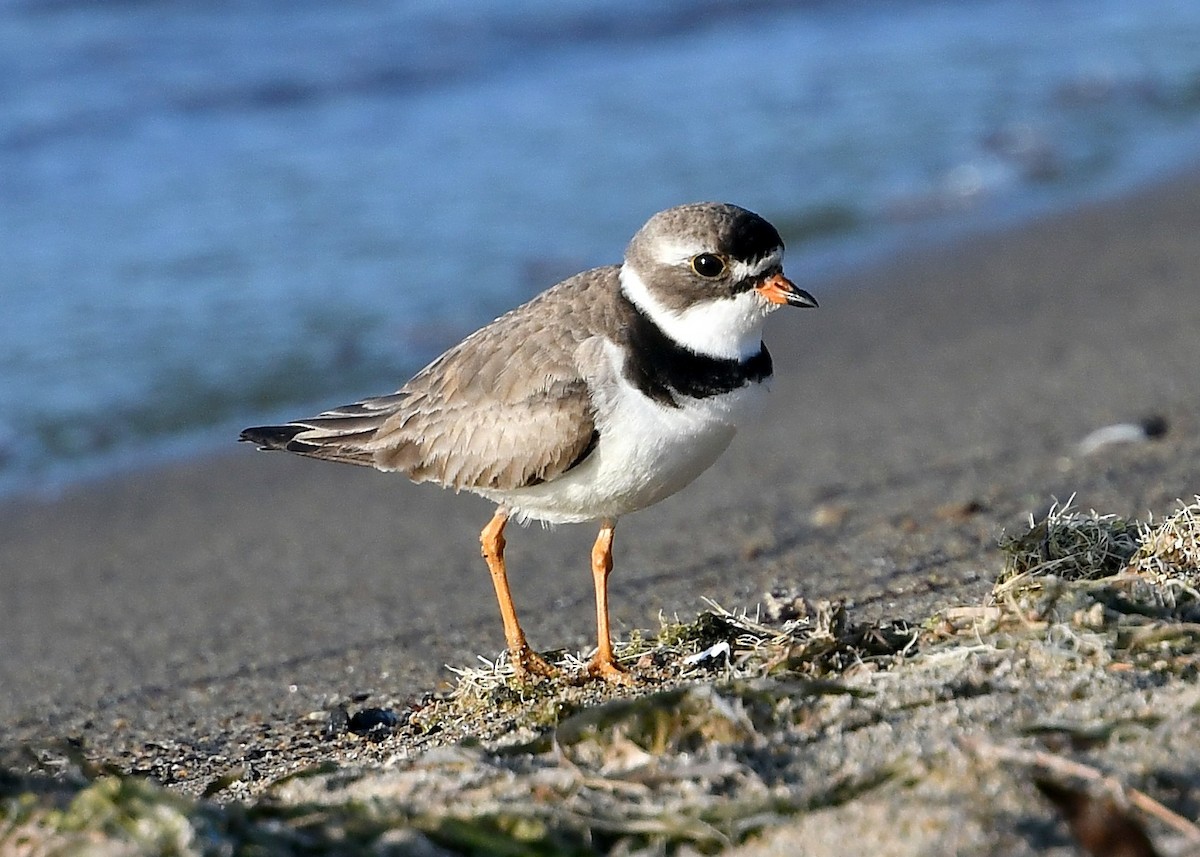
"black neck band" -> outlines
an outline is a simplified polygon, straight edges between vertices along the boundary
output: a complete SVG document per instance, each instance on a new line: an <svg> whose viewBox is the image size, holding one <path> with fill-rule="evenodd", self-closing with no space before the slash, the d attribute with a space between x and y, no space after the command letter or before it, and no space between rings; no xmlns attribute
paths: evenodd
<svg viewBox="0 0 1200 857"><path fill-rule="evenodd" d="M758 352L744 360L715 358L690 351L668 336L621 291L620 295L625 323L622 333L627 350L623 373L625 378L646 396L666 406L680 407L680 398L702 399L727 393L749 384L763 381L772 376L772 361L766 346L761 344Z"/></svg>

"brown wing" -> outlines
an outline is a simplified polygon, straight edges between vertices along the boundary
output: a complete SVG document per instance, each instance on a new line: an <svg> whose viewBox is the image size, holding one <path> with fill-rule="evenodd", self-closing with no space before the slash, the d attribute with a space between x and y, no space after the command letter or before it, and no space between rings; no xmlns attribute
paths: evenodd
<svg viewBox="0 0 1200 857"><path fill-rule="evenodd" d="M587 385L576 358L580 344L594 335L605 316L606 297L615 285L613 269L599 269L573 277L480 330L438 358L394 394L372 398L283 426L248 430L242 436L267 448L283 448L304 455L401 471L417 482L433 481L449 487L507 490L552 480L586 457L595 444L595 421Z"/></svg>

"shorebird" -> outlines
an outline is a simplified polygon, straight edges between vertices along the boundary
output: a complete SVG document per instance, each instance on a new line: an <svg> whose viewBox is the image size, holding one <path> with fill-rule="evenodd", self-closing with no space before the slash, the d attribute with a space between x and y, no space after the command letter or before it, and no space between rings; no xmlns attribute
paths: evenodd
<svg viewBox="0 0 1200 857"><path fill-rule="evenodd" d="M614 681L630 680L614 656L609 629L608 587L615 525L619 516L648 507L679 491L714 463L731 441L739 424L755 410L774 369L760 332L767 315L781 306L817 307L816 299L783 276L784 245L776 229L762 217L731 204L695 203L656 213L631 239L621 264L588 270L568 278L483 327L441 355L396 391L281 425L246 428L240 437L260 447L402 473L412 480L480 494L498 505L481 534L481 545L499 603L509 655L517 674L553 675L557 670L530 647L516 614L507 579L504 530L508 521L558 523L599 522L599 532L591 553L598 642L585 674Z"/></svg>

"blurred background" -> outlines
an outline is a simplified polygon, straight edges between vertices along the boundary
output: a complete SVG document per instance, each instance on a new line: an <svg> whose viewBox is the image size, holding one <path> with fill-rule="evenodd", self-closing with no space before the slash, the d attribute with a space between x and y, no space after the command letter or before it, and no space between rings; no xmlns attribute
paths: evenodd
<svg viewBox="0 0 1200 857"><path fill-rule="evenodd" d="M0 3L0 492L46 490L142 461L231 449L238 427L388 391L460 336L571 272L617 260L630 235L656 210L686 201L720 198L757 210L778 224L789 244L788 273L802 283L916 243L943 240L1128 189L1194 163L1200 151L1200 3L1168 0L978 0L974 2L615 0L570 5L549 0L318 3L307 0L6 0Z"/></svg>

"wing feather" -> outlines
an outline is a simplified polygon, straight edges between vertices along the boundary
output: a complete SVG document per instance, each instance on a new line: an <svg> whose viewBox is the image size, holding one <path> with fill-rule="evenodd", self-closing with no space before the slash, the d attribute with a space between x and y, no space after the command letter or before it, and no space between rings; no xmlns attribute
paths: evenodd
<svg viewBox="0 0 1200 857"><path fill-rule="evenodd" d="M308 456L403 472L416 482L431 481L456 489L509 490L552 480L580 462L595 446L595 417L584 368L579 365L580 346L603 326L607 295L617 287L614 267L578 274L486 326L436 359L396 392L341 406L287 425L247 429L242 438Z"/></svg>

